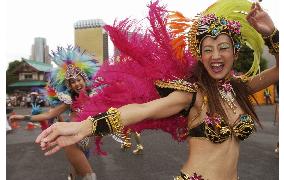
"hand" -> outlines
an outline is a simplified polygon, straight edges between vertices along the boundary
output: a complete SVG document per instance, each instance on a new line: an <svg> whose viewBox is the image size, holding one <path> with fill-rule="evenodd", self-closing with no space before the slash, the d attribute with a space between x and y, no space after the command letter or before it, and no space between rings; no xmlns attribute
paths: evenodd
<svg viewBox="0 0 284 180"><path fill-rule="evenodd" d="M83 132L82 122L57 122L45 130L37 137L35 142L40 144L42 150L47 151L44 155L50 155L55 153L61 149L63 147L65 147L74 144L78 142L86 136L87 134Z"/></svg>
<svg viewBox="0 0 284 180"><path fill-rule="evenodd" d="M11 115L9 118L10 123L11 122L19 120L23 120L25 116L21 115Z"/></svg>
<svg viewBox="0 0 284 180"><path fill-rule="evenodd" d="M253 3L250 11L247 16L247 20L250 24L252 26L263 36L268 36L272 34L275 28L274 24L268 13L263 10L259 4L260 3Z"/></svg>

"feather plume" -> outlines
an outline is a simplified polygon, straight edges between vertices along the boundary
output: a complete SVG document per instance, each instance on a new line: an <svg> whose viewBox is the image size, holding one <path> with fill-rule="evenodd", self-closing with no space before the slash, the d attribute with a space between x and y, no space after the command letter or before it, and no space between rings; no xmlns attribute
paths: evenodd
<svg viewBox="0 0 284 180"><path fill-rule="evenodd" d="M190 77L194 68L196 61L186 52L182 57L182 61L179 60L175 53L171 44L173 38L167 29L167 16L168 12L165 7L159 6L157 1L149 5L149 14L147 18L151 27L141 27L142 23L126 19L119 22L115 22L113 26L108 25L104 27L108 33L115 46L120 52L119 57L114 57L114 63L104 63L94 78L93 88L96 89L96 94L90 98L81 93L75 103L83 109L78 115L78 121L85 119L89 116L97 114L105 111L110 107L120 107L127 104L136 103L145 103L160 97L155 87L155 81L160 80L186 79ZM146 129L160 129L171 134L173 138L179 141L186 139L183 135L187 128L187 119L178 115L169 118L158 120L149 120L138 123L138 124L127 126L135 131L140 132Z"/></svg>

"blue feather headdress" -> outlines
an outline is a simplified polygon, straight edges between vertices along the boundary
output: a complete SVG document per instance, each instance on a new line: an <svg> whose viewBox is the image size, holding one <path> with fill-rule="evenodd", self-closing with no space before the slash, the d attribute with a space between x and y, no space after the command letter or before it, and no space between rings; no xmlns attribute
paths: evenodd
<svg viewBox="0 0 284 180"><path fill-rule="evenodd" d="M59 100L67 104L72 104L71 94L70 90L67 85L69 85L68 80L72 78L76 78L79 74L84 78L87 87L91 85L91 80L93 75L95 75L99 68L98 62L88 54L80 52L80 49L77 47L68 46L68 48L58 47L56 52L52 51L52 55L51 56L52 60L58 67L52 71L49 83L47 87L48 97L51 105L55 105L61 103L55 101Z"/></svg>

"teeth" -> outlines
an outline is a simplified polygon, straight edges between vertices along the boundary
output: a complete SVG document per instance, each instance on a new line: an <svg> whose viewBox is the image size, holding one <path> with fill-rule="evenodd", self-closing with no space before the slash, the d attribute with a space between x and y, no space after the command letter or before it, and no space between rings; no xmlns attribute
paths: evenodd
<svg viewBox="0 0 284 180"><path fill-rule="evenodd" d="M212 63L211 66L216 67L222 66L222 63Z"/></svg>

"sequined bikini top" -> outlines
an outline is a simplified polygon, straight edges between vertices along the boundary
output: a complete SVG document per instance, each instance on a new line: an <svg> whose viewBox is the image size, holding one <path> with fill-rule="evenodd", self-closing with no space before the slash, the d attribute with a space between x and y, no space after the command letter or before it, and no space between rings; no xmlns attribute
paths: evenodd
<svg viewBox="0 0 284 180"><path fill-rule="evenodd" d="M222 143L233 135L239 139L239 140L243 140L249 137L250 133L251 135L255 129L254 121L250 115L244 114L240 115L238 119L232 128L222 117L215 113L214 117L207 116L203 122L192 128L188 132L188 136L193 137L203 137L215 143ZM155 84L158 91L161 97L167 96L167 95L176 90L188 92L193 93L192 101L190 105L179 113L185 117L189 116L188 115L190 110L194 105L196 97L198 86L196 83L190 83L186 81L182 80L175 80L173 81L157 81ZM204 96L204 102L207 102L207 98L208 97ZM205 104L202 105L205 107Z"/></svg>
<svg viewBox="0 0 284 180"><path fill-rule="evenodd" d="M216 115L209 120L207 116L203 122L197 126L193 128L190 129L188 135L191 137L204 137L214 143L222 143L233 135L239 139L240 140L244 140L248 138L253 132L255 128L254 122L250 115L246 114L242 114L236 122L232 127L228 125L224 119L218 115Z"/></svg>

